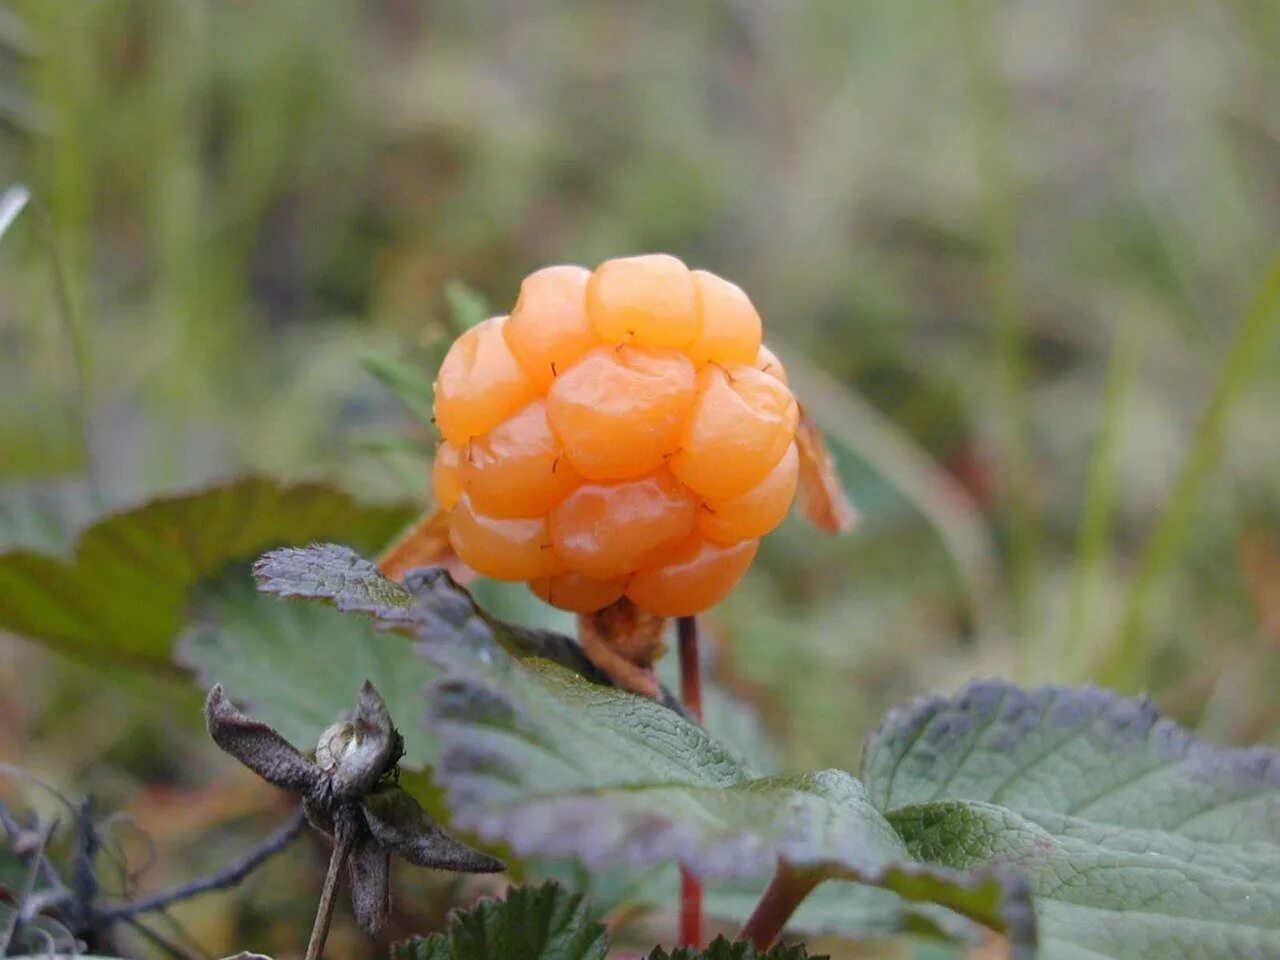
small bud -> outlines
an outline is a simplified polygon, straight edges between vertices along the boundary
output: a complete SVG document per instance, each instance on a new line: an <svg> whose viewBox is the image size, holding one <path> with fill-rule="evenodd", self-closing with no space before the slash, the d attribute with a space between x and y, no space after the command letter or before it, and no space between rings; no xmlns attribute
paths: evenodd
<svg viewBox="0 0 1280 960"><path fill-rule="evenodd" d="M343 757L351 747L355 734L354 724L350 721L339 721L326 728L322 733L318 741L315 754L316 763L324 773L332 775L339 765Z"/></svg>
<svg viewBox="0 0 1280 960"><path fill-rule="evenodd" d="M367 680L361 688L358 711L355 720L349 724L350 732L344 741L342 732L336 733L326 745L326 751L337 761L329 775L337 798L353 798L368 793L382 776L394 768L402 751L402 740L393 725L384 700Z"/></svg>

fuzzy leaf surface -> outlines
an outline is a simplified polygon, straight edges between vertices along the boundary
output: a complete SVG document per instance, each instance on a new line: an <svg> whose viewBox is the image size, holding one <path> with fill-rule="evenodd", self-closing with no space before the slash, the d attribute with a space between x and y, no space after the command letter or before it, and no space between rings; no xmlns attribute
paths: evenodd
<svg viewBox="0 0 1280 960"><path fill-rule="evenodd" d="M402 942L392 947L392 960L557 960L603 960L609 947L604 926L588 920L584 896L571 894L554 882L535 887L510 888L504 900L484 900L472 908L454 913L445 932Z"/></svg>
<svg viewBox="0 0 1280 960"><path fill-rule="evenodd" d="M505 655L552 660L596 684L610 686L613 682L589 660L574 640L552 631L526 628L499 620L482 611L467 592L443 568L428 568L409 573L402 584L386 578L375 565L348 547L320 543L306 548L287 548L269 552L255 564L254 572L261 592L283 597L322 601L344 611L368 614L384 629L410 634L427 646L442 645L483 660L492 660ZM664 703L671 708L679 707L675 698L664 689Z"/></svg>
<svg viewBox="0 0 1280 960"><path fill-rule="evenodd" d="M1205 960L1258 960L1280 956L1280 754L1266 749L1229 750L1209 747L1169 721L1159 719L1149 702L1121 698L1096 688L1043 687L1029 692L998 681L974 684L955 698L931 698L891 715L868 743L862 772L870 794L917 858L959 870L997 862L1017 866L1030 880L1040 926L1041 956L1047 960Z"/></svg>
<svg viewBox="0 0 1280 960"><path fill-rule="evenodd" d="M433 763L438 751L438 740L418 724L424 710L422 690L439 675L430 664L414 655L412 639L398 634L379 632L371 621L314 604L287 603L253 592L247 575L222 577L197 591L196 622L183 633L177 645L177 662L191 670L202 688L221 683L236 702L249 706L253 715L271 724L299 749L312 750L322 731L351 708L363 680L371 681L384 698L393 721L405 733L404 767L417 770Z"/></svg>
<svg viewBox="0 0 1280 960"><path fill-rule="evenodd" d="M190 493L163 497L102 519L83 530L70 557L23 547L0 553L0 628L81 657L162 666L170 664L172 641L181 629L191 588L237 561L249 560L272 546L321 539L341 540L373 549L390 539L413 515L403 508L361 506L341 490L318 484L283 485L270 480L251 478Z"/></svg>
<svg viewBox="0 0 1280 960"><path fill-rule="evenodd" d="M969 876L912 862L896 833L869 801L860 784L846 773L832 770L800 777L761 777L740 755L663 703L613 689L567 636L505 624L481 612L466 592L441 570L418 571L397 585L346 547L323 546L275 551L258 562L255 572L263 592L324 601L341 610L366 614L388 632L416 637L420 653L444 678L433 687L429 735L443 738L447 750L436 762L435 778L447 791L456 824L509 843L521 855L574 858L596 869L612 866L645 867L678 860L706 876L767 878L780 854L796 864L900 893L909 900L940 904L1001 929L1014 929L1020 943L1030 943L1029 914L1017 907L1021 893L1017 878L991 871ZM867 914L877 932L909 926L937 931L936 922L904 909L891 893Z"/></svg>
<svg viewBox="0 0 1280 960"><path fill-rule="evenodd" d="M766 877L779 859L820 874L886 888L909 900L938 904L1012 935L1021 956L1028 956L1034 927L1023 884L1015 874L994 869L967 873L917 863L856 779L838 769L797 776L759 777L706 731L653 700L593 684L548 661L495 656L476 658L452 643L422 644L421 651L441 668L445 677L433 688L431 725L445 741L437 772L457 824L492 840L503 839L520 855L577 859L592 869L622 866L637 869L675 860L703 877Z"/></svg>

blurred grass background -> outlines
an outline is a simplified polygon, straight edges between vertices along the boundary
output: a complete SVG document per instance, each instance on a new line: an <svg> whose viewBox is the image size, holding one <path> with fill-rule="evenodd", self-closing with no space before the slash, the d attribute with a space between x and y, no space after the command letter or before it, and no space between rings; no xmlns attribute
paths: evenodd
<svg viewBox="0 0 1280 960"><path fill-rule="evenodd" d="M370 353L427 363L454 301L473 293L505 310L526 273L544 264L663 249L740 282L754 298L802 396L829 434L864 523L850 539L826 540L795 518L768 540L747 584L714 616L720 678L760 709L788 767L855 764L859 739L891 703L977 675L1104 683L1153 695L1161 707L1215 742L1280 742L1280 83L1280 5L1273 0L1109 4L1096 0L631 3L528 0L16 0L0 11L0 186L26 184L33 202L0 238L0 480L7 495L94 496L96 510L251 470L286 477L334 477L367 499L422 497L431 439L360 363ZM156 792L201 789L222 817L229 769L214 758L181 694L158 682L105 676L8 640L0 644L0 754L62 785L148 812L147 828L172 857L190 840ZM236 947L229 913L193 911L204 943ZM488 589L492 603L530 618L544 615L511 591Z"/></svg>

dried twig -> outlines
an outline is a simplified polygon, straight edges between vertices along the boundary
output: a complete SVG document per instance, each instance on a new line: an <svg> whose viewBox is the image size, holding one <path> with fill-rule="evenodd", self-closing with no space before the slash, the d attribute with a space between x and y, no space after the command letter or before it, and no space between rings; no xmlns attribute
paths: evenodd
<svg viewBox="0 0 1280 960"><path fill-rule="evenodd" d="M55 824L50 824L40 832L38 840L32 854L27 876L19 901L19 909L14 910L10 916L4 930L0 934L0 957L6 956L9 948L16 940L25 921L25 906L32 898L44 858L44 851Z"/></svg>
<svg viewBox="0 0 1280 960"><path fill-rule="evenodd" d="M299 835L307 821L300 807L287 823L234 863L218 871L163 892L98 911L98 916L107 921L126 919L145 913L164 909L171 904L209 892L227 889L238 884L269 858L282 851Z"/></svg>

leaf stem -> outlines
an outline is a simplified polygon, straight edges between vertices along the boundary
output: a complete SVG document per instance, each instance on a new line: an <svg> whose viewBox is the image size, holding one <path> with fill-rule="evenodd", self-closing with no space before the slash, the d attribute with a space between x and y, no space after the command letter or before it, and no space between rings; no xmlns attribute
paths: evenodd
<svg viewBox="0 0 1280 960"><path fill-rule="evenodd" d="M335 902L335 897L342 868L350 852L354 837L353 826L347 818L339 817L335 825L335 839L321 896L304 960L320 960L327 938Z"/></svg>
<svg viewBox="0 0 1280 960"><path fill-rule="evenodd" d="M693 717L700 725L703 720L703 709L697 620L694 615L678 618L677 627L682 701ZM682 866L680 871L681 889L680 945L699 948L703 938L703 886L701 880Z"/></svg>
<svg viewBox="0 0 1280 960"><path fill-rule="evenodd" d="M780 860L776 872L763 894L755 909L735 939L739 941L749 941L758 950L767 950L780 936L787 922L802 902L822 880L821 874L796 870Z"/></svg>

